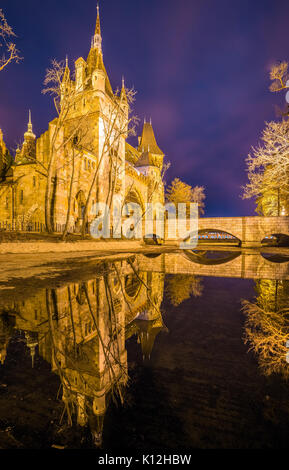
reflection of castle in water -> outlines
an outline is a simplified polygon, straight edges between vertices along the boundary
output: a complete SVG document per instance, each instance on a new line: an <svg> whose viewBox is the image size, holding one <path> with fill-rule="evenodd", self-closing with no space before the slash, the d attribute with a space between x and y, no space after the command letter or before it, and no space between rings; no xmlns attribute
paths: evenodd
<svg viewBox="0 0 289 470"><path fill-rule="evenodd" d="M157 335L165 328L160 310L164 292L171 305L177 307L192 296L197 297L203 294L202 276L236 277L256 279L257 299L245 309L247 341L258 355L260 364L266 373L281 372L289 376L286 342L289 338L289 315L286 309L289 292L289 263L272 262L255 253L248 256L243 252L224 253L216 255L202 251L194 253L164 253L153 257L140 254L133 257L104 262L98 265L98 276L85 282L73 283L53 289L45 289L22 301L11 302L0 314L0 362L4 363L10 338L14 336L16 330L21 332L30 351L32 366L37 353L51 365L52 371L59 376L63 389L62 397L69 422L76 422L82 426L89 425L96 444L101 441L103 421L110 398L115 395L121 399L128 380L127 352L125 342L133 336L137 337L143 360L149 360Z"/></svg>
<svg viewBox="0 0 289 470"><path fill-rule="evenodd" d="M156 337L161 330L165 329L160 310L164 289L164 274L147 272L138 270L136 261L133 258L103 265L103 272L95 279L78 284L72 284L54 289L46 289L25 301L14 303L0 317L0 345L1 363L5 361L7 345L15 329L24 333L33 363L37 347L41 357L51 364L52 371L59 375L63 388L63 399L69 421L75 416L80 426L89 425L97 444L101 439L103 421L109 398L114 394L122 398L122 390L127 382L127 354L124 342L133 335L137 336L144 361L149 359Z"/></svg>

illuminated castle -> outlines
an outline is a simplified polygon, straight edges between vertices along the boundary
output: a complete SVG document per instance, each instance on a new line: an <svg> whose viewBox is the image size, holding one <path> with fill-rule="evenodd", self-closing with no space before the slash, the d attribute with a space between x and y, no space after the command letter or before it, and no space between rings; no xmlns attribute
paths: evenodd
<svg viewBox="0 0 289 470"><path fill-rule="evenodd" d="M104 144L104 125L115 96L103 61L102 40L99 12L98 8L95 33L92 38L90 50L86 61L81 57L75 61L75 79L72 79L67 59L61 87L60 104L72 89L77 91L77 100L61 123L58 117L49 123L47 131L38 138L34 135L30 112L27 132L25 132L22 147L16 150L16 154L13 159L7 150L0 129L0 221L12 225L20 222L45 223L45 196L47 184L47 170L51 153L56 152L52 178L53 186L50 196L54 228L65 225L68 206L70 183L72 179L72 145L66 145L67 136L72 125L84 117L87 130L86 140L89 144L83 145L81 154L75 158L70 217L70 225L74 227L81 226L83 218L83 212L96 168L99 167L89 203L88 213L95 202L107 202L112 169L111 160L107 154L102 160L100 154ZM161 174L164 154L157 144L151 122L145 122L136 149L127 142L127 136L121 135L117 147L117 171L114 175L114 190L122 202L137 202L143 209L146 202L163 202L164 192ZM123 80L119 95L123 119L128 118L127 92ZM57 134L57 150L53 150L55 131L57 125L61 127Z"/></svg>

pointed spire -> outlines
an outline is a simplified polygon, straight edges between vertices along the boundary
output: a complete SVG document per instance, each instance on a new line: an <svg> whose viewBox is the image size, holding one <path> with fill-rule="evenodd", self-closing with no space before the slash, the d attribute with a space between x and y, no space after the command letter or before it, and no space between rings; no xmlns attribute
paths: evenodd
<svg viewBox="0 0 289 470"><path fill-rule="evenodd" d="M34 133L33 134L33 129L31 117L31 111L29 108L29 119L27 127L27 132L25 132L24 137L25 138L31 138L35 139L36 137Z"/></svg>
<svg viewBox="0 0 289 470"><path fill-rule="evenodd" d="M151 120L147 123L145 117L144 122L144 124L142 134L140 141L139 149L144 148L145 152L149 151L153 154L160 155L164 156L164 154L160 148L158 147L152 125Z"/></svg>
<svg viewBox="0 0 289 470"><path fill-rule="evenodd" d="M100 19L99 6L97 3L97 18L96 22L95 33L92 39L91 46L92 49L96 49L102 52L102 39L101 34Z"/></svg>
<svg viewBox="0 0 289 470"><path fill-rule="evenodd" d="M97 2L97 18L96 22L95 35L97 34L101 35L100 18L99 8L99 4Z"/></svg>
<svg viewBox="0 0 289 470"><path fill-rule="evenodd" d="M62 83L65 83L69 81L70 79L70 70L68 64L68 57L66 54L65 64L65 68L63 76Z"/></svg>
<svg viewBox="0 0 289 470"><path fill-rule="evenodd" d="M124 102L124 104L127 104L127 97L125 85L124 76L122 76L122 86L121 93L120 97L122 102Z"/></svg>
<svg viewBox="0 0 289 470"><path fill-rule="evenodd" d="M31 117L31 111L29 108L29 117L28 128L28 132L33 132Z"/></svg>

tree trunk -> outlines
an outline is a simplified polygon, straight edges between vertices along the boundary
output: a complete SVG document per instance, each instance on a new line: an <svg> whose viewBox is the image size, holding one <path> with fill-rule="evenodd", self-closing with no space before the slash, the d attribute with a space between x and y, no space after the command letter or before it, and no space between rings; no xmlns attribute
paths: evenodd
<svg viewBox="0 0 289 470"><path fill-rule="evenodd" d="M72 171L70 184L68 202L68 207L67 211L65 227L63 232L62 239L64 241L67 235L69 224L70 217L71 211L72 195L73 189L73 185L75 169L75 152L73 148L72 167Z"/></svg>

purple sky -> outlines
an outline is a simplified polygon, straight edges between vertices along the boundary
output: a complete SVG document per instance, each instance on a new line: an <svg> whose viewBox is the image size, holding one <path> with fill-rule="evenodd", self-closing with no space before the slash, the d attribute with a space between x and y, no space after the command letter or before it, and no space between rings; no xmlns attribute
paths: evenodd
<svg viewBox="0 0 289 470"><path fill-rule="evenodd" d="M250 0L100 0L104 61L114 89L121 83L121 75L125 76L127 86L134 86L138 92L135 110L140 118L151 117L158 143L171 163L168 180L177 176L192 185L206 186L208 216L235 215L254 215L254 203L240 199L241 187L246 181L245 160L251 146L258 141L264 122L275 118L275 105L285 105L285 96L269 93L269 67L276 61L289 59L288 45L289 33L289 0ZM80 56L87 57L96 19L96 1L50 0L44 3L37 0L1 0L1 6L18 36L17 45L25 59L19 65L13 64L0 73L0 124L6 141L12 149L23 139L29 107L32 111L34 130L38 136L47 129L47 122L55 116L49 97L40 94L45 72L52 58L63 59L67 53L71 64Z"/></svg>

